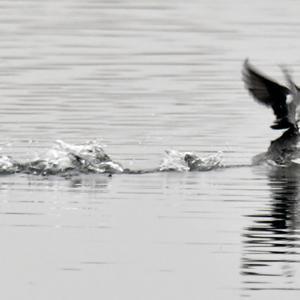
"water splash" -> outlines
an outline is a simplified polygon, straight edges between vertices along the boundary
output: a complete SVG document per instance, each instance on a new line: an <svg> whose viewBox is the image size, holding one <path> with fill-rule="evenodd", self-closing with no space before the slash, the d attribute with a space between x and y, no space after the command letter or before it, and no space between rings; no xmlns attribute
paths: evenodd
<svg viewBox="0 0 300 300"><path fill-rule="evenodd" d="M0 156L0 173L3 174L9 174L18 172L18 166L17 162L14 161L11 157L7 156L3 155L5 156Z"/></svg>
<svg viewBox="0 0 300 300"><path fill-rule="evenodd" d="M69 176L81 174L101 173L114 174L118 173L135 174L139 174L153 172L158 172L175 171L179 172L196 171L206 171L218 168L223 167L222 160L222 153L218 152L209 156L203 157L191 152L181 152L174 150L167 150L165 156L159 167L148 170L132 170L124 167L119 163L112 160L97 141L91 141L81 145L74 145L58 140L52 148L48 150L45 154L39 155L34 159L23 161L17 161L9 156L0 156L0 174L22 173L38 175L54 175Z"/></svg>
<svg viewBox="0 0 300 300"><path fill-rule="evenodd" d="M39 156L35 159L23 162L14 161L13 159L7 156L0 156L0 172L5 174L10 173L24 173L40 175L70 175L78 173L123 173L123 168L119 163L115 162L107 155L99 144L94 141L81 145L74 145L58 140L52 149L48 151L43 155Z"/></svg>
<svg viewBox="0 0 300 300"><path fill-rule="evenodd" d="M207 171L218 168L223 167L222 158L223 154L222 152L218 152L214 154L205 157L201 157L197 154L190 152L181 152L174 150L167 150L166 155L160 166L159 171L177 171L181 172L186 171Z"/></svg>

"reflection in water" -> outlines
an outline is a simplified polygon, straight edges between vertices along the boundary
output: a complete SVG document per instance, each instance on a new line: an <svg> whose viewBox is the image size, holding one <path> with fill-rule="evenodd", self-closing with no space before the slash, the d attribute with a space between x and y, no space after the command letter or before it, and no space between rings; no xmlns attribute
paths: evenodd
<svg viewBox="0 0 300 300"><path fill-rule="evenodd" d="M189 1L55 0L51 1L29 0L16 1L0 0L0 61L1 154L8 157L1 162L4 168L14 167L9 157L18 162L36 160L57 140L65 141L56 157L37 162L32 168L56 170L64 162L78 173L79 177L45 177L20 174L0 177L0 208L1 264L1 291L5 299L132 299L236 299L241 277L251 281L253 277L239 274L240 262L241 218L252 198L265 196L265 181L254 175L249 167L224 169L208 172L162 173L135 175L98 175L80 171L100 166L92 159L85 160L73 147L96 139L114 161L131 170L143 170L158 166L165 149L175 149L183 153L190 152L209 157L218 151L224 152L224 165L248 165L250 157L259 152L269 132L268 125L272 116L249 100L240 79L241 62L247 55L269 73L276 62L292 65L295 75L300 74L297 28L299 24L298 3L294 1L247 1L223 1L193 0ZM283 233L273 233L275 224L252 222L258 230L246 229L243 272L277 274L279 262L265 262L266 268L253 265L260 259L295 259L291 254L270 254L270 250L295 250L296 241L281 240L281 247L272 247L271 243L280 244L279 237L292 238L291 212L296 210L290 203L279 215L277 206L287 200L272 200L275 212L268 210L270 217L254 216L249 220L287 222ZM286 187L285 178L270 180L277 188ZM197 170L198 157L190 156L182 164L190 162ZM262 282L274 278L264 276ZM299 264L292 264L298 272ZM286 275L291 269L283 269ZM270 292L268 299L276 295Z"/></svg>
<svg viewBox="0 0 300 300"><path fill-rule="evenodd" d="M111 175L94 175L92 176L87 175L83 176L71 177L68 181L70 189L71 188L81 189L86 187L90 191L94 189L95 190L99 193L99 192L103 192L106 190L109 183L111 179Z"/></svg>
<svg viewBox="0 0 300 300"><path fill-rule="evenodd" d="M300 223L299 214L299 204L300 192L299 188L300 180L300 170L298 165L292 165L288 167L275 167L269 170L268 174L269 184L271 192L271 200L269 207L261 209L256 213L248 216L252 221L251 225L245 229L244 236L244 248L242 260L241 272L244 277L244 290L268 290L273 289L288 290L298 289L295 285L295 263L300 262L299 255L299 227ZM287 153L289 157L297 154L296 144L299 136L286 131L281 137L271 143L267 153L267 157L272 158L274 162L280 163L286 159L284 153Z"/></svg>

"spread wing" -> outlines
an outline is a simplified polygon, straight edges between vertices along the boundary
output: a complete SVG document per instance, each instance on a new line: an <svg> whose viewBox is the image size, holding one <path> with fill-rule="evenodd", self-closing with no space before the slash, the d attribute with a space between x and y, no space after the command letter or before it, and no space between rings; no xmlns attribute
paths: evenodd
<svg viewBox="0 0 300 300"><path fill-rule="evenodd" d="M290 92L288 88L277 83L271 79L257 71L254 67L249 64L247 59L244 64L243 73L243 79L246 87L257 102L264 105L272 108L277 118L282 118L288 116L288 109L286 101L287 96Z"/></svg>
<svg viewBox="0 0 300 300"><path fill-rule="evenodd" d="M281 66L282 70L284 74L289 87L292 98L292 101L287 103L289 114L288 118L292 123L296 125L296 124L299 120L300 106L299 108L300 102L300 92L299 87L295 84L289 71L285 66Z"/></svg>

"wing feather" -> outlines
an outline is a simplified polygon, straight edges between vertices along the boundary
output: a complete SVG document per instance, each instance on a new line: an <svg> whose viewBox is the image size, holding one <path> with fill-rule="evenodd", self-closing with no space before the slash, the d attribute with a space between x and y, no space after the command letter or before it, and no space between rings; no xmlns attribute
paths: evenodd
<svg viewBox="0 0 300 300"><path fill-rule="evenodd" d="M288 115L288 110L286 100L287 96L290 92L288 88L279 84L275 81L262 74L249 64L247 59L244 64L243 72L243 80L247 89L257 102L273 109L274 113L278 119Z"/></svg>

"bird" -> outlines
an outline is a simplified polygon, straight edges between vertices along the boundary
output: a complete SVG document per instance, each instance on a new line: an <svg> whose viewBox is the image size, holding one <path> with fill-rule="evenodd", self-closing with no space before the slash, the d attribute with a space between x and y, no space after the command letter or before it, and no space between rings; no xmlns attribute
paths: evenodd
<svg viewBox="0 0 300 300"><path fill-rule="evenodd" d="M289 87L287 87L278 83L262 73L249 63L249 59L245 59L242 74L244 83L249 92L258 103L266 106L272 108L276 118L272 125L270 127L273 129L293 129L298 130L298 124L300 113L299 107L300 101L300 88L294 83L290 73L286 67L281 67Z"/></svg>

